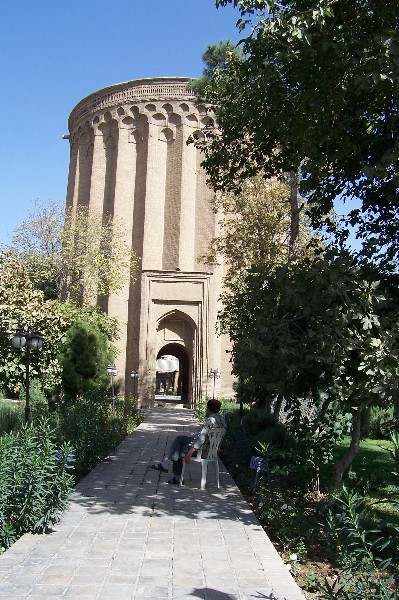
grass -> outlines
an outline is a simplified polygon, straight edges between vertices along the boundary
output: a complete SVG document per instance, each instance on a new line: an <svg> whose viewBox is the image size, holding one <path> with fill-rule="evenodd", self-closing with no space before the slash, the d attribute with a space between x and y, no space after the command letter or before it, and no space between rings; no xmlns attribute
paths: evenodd
<svg viewBox="0 0 399 600"><path fill-rule="evenodd" d="M389 450L393 450L393 443L387 440L363 439L360 443L359 451L354 460L350 469L349 473L354 473L360 478L370 479L376 483L383 481L386 476L388 471L392 471L394 467L394 460ZM349 445L350 441L349 437L345 437L339 445L337 445L335 453L337 457L344 452Z"/></svg>
<svg viewBox="0 0 399 600"><path fill-rule="evenodd" d="M344 479L345 485L350 486L356 484L360 491L370 498L370 507L377 512L386 512L387 507L383 508L376 505L372 508L372 504L379 500L384 499L388 496L394 500L399 502L399 490L397 484L397 480L393 473L395 466L393 457L391 453L393 446L392 442L385 440L366 439L361 440L359 451L347 472ZM337 459L344 452L349 443L349 438L344 438L341 443L337 445L335 452Z"/></svg>
<svg viewBox="0 0 399 600"><path fill-rule="evenodd" d="M394 475L394 460L390 450L393 450L393 445L390 441L384 440L365 439L361 441L359 451L346 475L345 482L348 486L354 483L367 498L368 511L367 515L370 521L370 525L379 525L384 522L390 522L399 527L399 513L398 509L399 495L398 479ZM349 439L345 440L337 447L337 452L342 452L346 444L349 444Z"/></svg>

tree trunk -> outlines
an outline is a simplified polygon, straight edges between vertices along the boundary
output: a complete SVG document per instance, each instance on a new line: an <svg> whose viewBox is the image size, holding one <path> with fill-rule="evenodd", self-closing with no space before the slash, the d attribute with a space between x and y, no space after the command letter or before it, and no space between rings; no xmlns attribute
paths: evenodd
<svg viewBox="0 0 399 600"><path fill-rule="evenodd" d="M298 177L296 173L292 172L289 175L289 189L290 191L289 196L290 210L291 216L290 225L289 248L289 255L291 256L295 254L296 247L296 243L298 239L299 235L299 220L300 208L298 205Z"/></svg>
<svg viewBox="0 0 399 600"><path fill-rule="evenodd" d="M274 408L273 414L276 419L277 422L280 422L280 416L283 399L283 397L280 393L277 397L276 402Z"/></svg>
<svg viewBox="0 0 399 600"><path fill-rule="evenodd" d="M346 470L351 464L359 449L361 432L361 423L362 411L360 407L353 416L353 421L351 441L350 445L346 453L335 465L333 471L333 479L332 483L335 488L341 488L343 484L343 476Z"/></svg>

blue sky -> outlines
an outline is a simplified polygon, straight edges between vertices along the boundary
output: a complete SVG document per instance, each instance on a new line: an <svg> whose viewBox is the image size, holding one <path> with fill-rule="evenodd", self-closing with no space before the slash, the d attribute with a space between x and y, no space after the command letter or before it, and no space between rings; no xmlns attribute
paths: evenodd
<svg viewBox="0 0 399 600"><path fill-rule="evenodd" d="M75 105L88 94L113 84L138 78L161 76L180 76L197 77L202 71L201 56L207 45L224 39L239 40L235 24L239 14L230 7L216 9L214 0L120 0L113 2L101 0L0 0L0 53L2 66L0 73L0 103L2 122L0 138L0 243L6 242L14 227L26 217L35 199L65 201L69 160L69 144L61 138L67 131L68 116Z"/></svg>

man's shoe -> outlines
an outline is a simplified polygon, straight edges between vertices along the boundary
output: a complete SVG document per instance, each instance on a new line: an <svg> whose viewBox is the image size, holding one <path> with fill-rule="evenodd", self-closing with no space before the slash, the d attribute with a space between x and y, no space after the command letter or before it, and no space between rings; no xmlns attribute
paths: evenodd
<svg viewBox="0 0 399 600"><path fill-rule="evenodd" d="M174 477L166 482L169 484L174 485L180 485L180 480L179 480Z"/></svg>
<svg viewBox="0 0 399 600"><path fill-rule="evenodd" d="M150 466L150 469L156 470L161 472L166 473L168 472L168 469L165 469L162 465L162 463L158 463Z"/></svg>

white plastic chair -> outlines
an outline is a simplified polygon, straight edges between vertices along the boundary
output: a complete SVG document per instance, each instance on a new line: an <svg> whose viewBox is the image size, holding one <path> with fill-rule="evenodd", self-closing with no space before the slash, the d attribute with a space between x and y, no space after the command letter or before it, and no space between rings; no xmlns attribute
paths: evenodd
<svg viewBox="0 0 399 600"><path fill-rule="evenodd" d="M210 429L207 436L209 441L209 450L206 458L201 457L203 446L197 452L197 456L190 459L201 463L202 465L201 490L205 489L207 476L208 462L215 462L217 488L220 488L219 476L218 449L226 431L225 427L215 428ZM183 457L182 473L180 479L180 485L183 485L184 475L186 464Z"/></svg>

